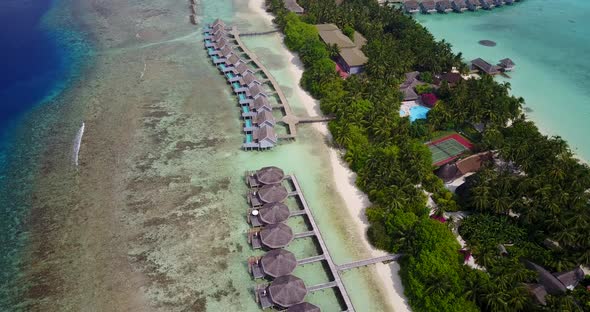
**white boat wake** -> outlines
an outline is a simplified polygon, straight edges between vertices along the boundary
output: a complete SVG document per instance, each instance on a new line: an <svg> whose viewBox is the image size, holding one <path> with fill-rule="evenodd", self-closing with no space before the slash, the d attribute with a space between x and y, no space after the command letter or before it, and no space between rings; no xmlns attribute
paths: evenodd
<svg viewBox="0 0 590 312"><path fill-rule="evenodd" d="M84 132L85 127L85 123L83 122L77 133L73 143L72 160L72 161L76 167L79 165L79 150L80 152L81 143Z"/></svg>

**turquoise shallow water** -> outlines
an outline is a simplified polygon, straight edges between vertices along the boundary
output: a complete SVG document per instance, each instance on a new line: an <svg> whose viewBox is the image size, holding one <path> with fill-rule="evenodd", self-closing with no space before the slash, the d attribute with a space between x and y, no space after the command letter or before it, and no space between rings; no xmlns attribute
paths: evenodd
<svg viewBox="0 0 590 312"><path fill-rule="evenodd" d="M585 0L564 0L560 1L538 0L521 2L512 6L507 6L490 11L470 12L462 14L436 14L429 16L419 15L415 18L431 31L437 39L444 39L452 44L454 52L462 52L466 61L479 57L494 63L506 57L511 58L517 65L510 79L498 77L500 81L509 81L514 95L523 97L526 101L526 107L532 110L527 114L544 133L561 136L569 142L574 152L586 160L590 160L590 122L590 62L587 57L590 53L590 21L587 17L590 10L590 2ZM484 39L495 41L497 46L488 48L477 43Z"/></svg>

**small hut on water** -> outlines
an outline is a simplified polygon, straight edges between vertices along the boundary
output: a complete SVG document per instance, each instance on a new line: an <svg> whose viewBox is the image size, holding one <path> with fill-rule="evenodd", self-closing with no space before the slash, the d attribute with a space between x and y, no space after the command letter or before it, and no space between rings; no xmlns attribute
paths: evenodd
<svg viewBox="0 0 590 312"><path fill-rule="evenodd" d="M513 70L516 64L509 58L506 58L499 61L498 66L502 68L502 70L506 72L511 71Z"/></svg>
<svg viewBox="0 0 590 312"><path fill-rule="evenodd" d="M432 0L425 0L427 1L422 1L420 4L420 6L422 13L427 14L434 13L437 11L435 2Z"/></svg>
<svg viewBox="0 0 590 312"><path fill-rule="evenodd" d="M450 12L453 10L451 6L451 4L449 0L438 0L440 1L436 2L436 10L441 13L445 13Z"/></svg>
<svg viewBox="0 0 590 312"><path fill-rule="evenodd" d="M302 303L307 293L307 289L304 282L299 278L292 275L287 275L276 278L267 288L257 290L257 296L263 308L267 308L275 305L278 308L287 308Z"/></svg>
<svg viewBox="0 0 590 312"><path fill-rule="evenodd" d="M270 277L275 278L282 276L291 274L297 266L298 263L293 253L284 249L276 249L268 252L262 257L254 263L250 263L250 271L254 278Z"/></svg>
<svg viewBox="0 0 590 312"><path fill-rule="evenodd" d="M411 14L416 13L420 11L419 3L417 1L411 0L409 1L405 1L404 4L404 9L406 13Z"/></svg>
<svg viewBox="0 0 590 312"><path fill-rule="evenodd" d="M478 58L471 61L471 69L474 70L478 70L479 72L491 75L495 75L500 73L500 68L499 66L495 66L480 58Z"/></svg>
<svg viewBox="0 0 590 312"><path fill-rule="evenodd" d="M263 185L276 184L281 183L285 177L284 171L278 167L272 166L267 166L269 167L264 167L254 173L247 176L247 182L248 186L253 187L258 187Z"/></svg>
<svg viewBox="0 0 590 312"><path fill-rule="evenodd" d="M264 247L268 249L276 249L285 247L293 240L294 236L292 229L288 226L282 223L272 224L266 226L259 231L251 233L249 239L251 244L254 249L258 249Z"/></svg>
<svg viewBox="0 0 590 312"><path fill-rule="evenodd" d="M465 0L452 0L451 2L451 6L454 11L460 13L466 11L468 8Z"/></svg>
<svg viewBox="0 0 590 312"><path fill-rule="evenodd" d="M267 203L271 203L282 202L287 198L289 194L286 188L279 184L273 184L269 185L265 185L260 188L249 193L248 198L248 202L254 207L258 207L263 205ZM259 128L261 131L265 129L273 129L268 127L262 127L264 128Z"/></svg>
<svg viewBox="0 0 590 312"><path fill-rule="evenodd" d="M320 308L314 305L307 302L304 302L299 304L289 307L286 312L321 312Z"/></svg>
<svg viewBox="0 0 590 312"><path fill-rule="evenodd" d="M290 216L290 211L288 206L282 203L269 203L264 205L260 208L256 210L258 214L250 214L249 219L250 223L254 226L259 226L280 223L286 221Z"/></svg>

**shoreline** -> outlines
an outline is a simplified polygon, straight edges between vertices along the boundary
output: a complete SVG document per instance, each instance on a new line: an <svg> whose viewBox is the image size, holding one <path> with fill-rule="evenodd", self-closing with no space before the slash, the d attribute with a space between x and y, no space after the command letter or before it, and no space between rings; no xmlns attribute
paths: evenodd
<svg viewBox="0 0 590 312"><path fill-rule="evenodd" d="M365 194L355 186L356 174L349 169L340 156L341 151L327 145L329 151L332 179L339 195L343 201L352 222L355 226L356 234L364 239L359 240L372 257L384 256L386 252L373 247L368 240L366 233L369 225L365 215L365 209L370 206L370 202L366 194ZM374 267L381 284L380 289L391 308L396 312L411 311L403 292L403 288L399 274L400 267L396 261L388 264L377 263ZM293 87L293 92L301 99L307 114L311 117L320 116L318 101L298 85ZM299 82L303 73L303 66L297 55L285 47L291 60L287 69L293 80ZM271 24L274 17L263 9L264 0L250 0L248 7ZM311 126L331 141L331 136L326 123L315 123Z"/></svg>

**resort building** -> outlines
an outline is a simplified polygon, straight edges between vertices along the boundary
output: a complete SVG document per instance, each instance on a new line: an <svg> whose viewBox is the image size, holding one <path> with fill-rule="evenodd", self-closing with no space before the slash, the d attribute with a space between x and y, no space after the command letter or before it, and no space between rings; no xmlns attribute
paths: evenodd
<svg viewBox="0 0 590 312"><path fill-rule="evenodd" d="M449 73L445 73L440 75L436 75L433 80L433 84L439 87L442 83L442 82L446 81L450 87L452 87L456 86L459 82L463 80L463 78L460 73L451 72Z"/></svg>
<svg viewBox="0 0 590 312"><path fill-rule="evenodd" d="M495 66L491 64L480 58L478 58L471 61L471 69L479 71L481 73L483 73L491 75L495 75L500 73L500 68L499 66Z"/></svg>
<svg viewBox="0 0 590 312"><path fill-rule="evenodd" d="M287 197L288 193L287 189L283 186L279 184L271 184L269 185L263 185L260 189L250 192L248 196L248 201L252 207L259 207L267 203L273 203L280 202L284 201ZM260 129L268 129L266 126Z"/></svg>
<svg viewBox="0 0 590 312"><path fill-rule="evenodd" d="M492 0L492 2L496 7L501 6L505 3L504 2L503 0Z"/></svg>
<svg viewBox="0 0 590 312"><path fill-rule="evenodd" d="M467 8L467 4L465 0L452 0L451 2L451 6L454 11L460 13L465 11L469 8Z"/></svg>
<svg viewBox="0 0 590 312"><path fill-rule="evenodd" d="M453 10L451 6L451 4L449 0L439 0L436 4L436 10L441 13L445 13L450 12Z"/></svg>
<svg viewBox="0 0 590 312"><path fill-rule="evenodd" d="M475 154L460 160L454 163L448 163L443 165L436 170L435 174L446 183L450 183L457 179L469 174L474 173L480 170L486 162L491 162L493 159L492 154L488 152L482 152L484 153Z"/></svg>
<svg viewBox="0 0 590 312"><path fill-rule="evenodd" d="M420 11L419 3L418 2L414 0L412 0L404 2L404 8L405 12L410 14L417 13Z"/></svg>
<svg viewBox="0 0 590 312"><path fill-rule="evenodd" d="M286 247L293 239L294 235L292 230L289 226L282 223L278 223L265 226L259 231L254 233L250 238L250 242L254 249L264 248L269 249L277 249Z"/></svg>
<svg viewBox="0 0 590 312"><path fill-rule="evenodd" d="M422 12L422 13L427 14L434 13L437 11L435 3L433 0L425 0L427 1L422 1L420 4L420 8Z"/></svg>
<svg viewBox="0 0 590 312"><path fill-rule="evenodd" d="M283 170L277 167L273 166L264 167L251 174L247 175L246 181L249 187L256 188L264 185L277 184L281 183L284 179L285 175Z"/></svg>
<svg viewBox="0 0 590 312"><path fill-rule="evenodd" d="M250 271L254 278L270 277L275 278L291 274L297 266L298 262L293 253L284 249L276 249L270 251L250 265Z"/></svg>
<svg viewBox="0 0 590 312"><path fill-rule="evenodd" d="M506 72L511 71L513 70L516 64L509 58L506 58L499 61L498 66L502 68L502 70Z"/></svg>
<svg viewBox="0 0 590 312"><path fill-rule="evenodd" d="M261 85L261 82L250 72L248 72L244 75L243 75L239 82L242 87L249 88L253 87L255 85Z"/></svg>
<svg viewBox="0 0 590 312"><path fill-rule="evenodd" d="M285 8L291 12L298 14L302 14L304 13L304 9L298 4L296 0L284 0Z"/></svg>
<svg viewBox="0 0 590 312"><path fill-rule="evenodd" d="M277 278L270 283L270 285L265 288L257 290L256 295L263 309L269 308L273 306L280 310L299 304L303 303L304 299L307 294L307 289L305 283L299 278L292 275L285 275Z"/></svg>
<svg viewBox="0 0 590 312"><path fill-rule="evenodd" d="M282 203L268 203L257 209L255 213L254 212L248 215L249 221L252 226L261 226L273 224L281 223L285 221L289 218L291 214L289 210L288 206Z"/></svg>
<svg viewBox="0 0 590 312"><path fill-rule="evenodd" d="M348 74L356 74L360 73L364 70L364 66L368 61L368 59L360 49L366 44L366 40L360 33L355 32L354 36L355 42L345 35L342 32L335 24L321 24L315 26L318 30L321 40L325 43L330 46L336 45L339 50L339 56L336 61L339 66Z"/></svg>
<svg viewBox="0 0 590 312"><path fill-rule="evenodd" d="M560 295L565 293L569 290L573 290L585 277L583 270L579 267L571 271L551 274L551 273L542 267L532 262L524 260L524 264L528 269L536 271L538 284L528 284L529 293L530 292L539 304L546 305L546 295Z"/></svg>
<svg viewBox="0 0 590 312"><path fill-rule="evenodd" d="M420 73L417 71L413 72L407 73L405 74L406 78L404 82L400 86L399 90L402 94L404 102L411 101L416 101L419 97L415 90L415 86L426 84L418 79Z"/></svg>

